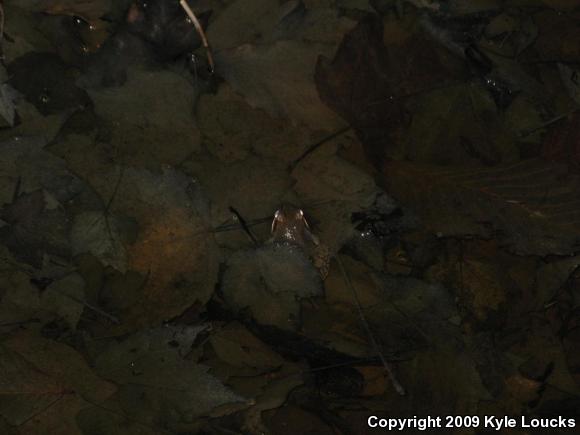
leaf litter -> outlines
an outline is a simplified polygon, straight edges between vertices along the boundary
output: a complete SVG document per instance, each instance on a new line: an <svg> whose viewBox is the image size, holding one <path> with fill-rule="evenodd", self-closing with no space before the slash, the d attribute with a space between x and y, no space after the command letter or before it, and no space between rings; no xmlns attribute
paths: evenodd
<svg viewBox="0 0 580 435"><path fill-rule="evenodd" d="M482 414L572 415L578 395L577 350L577 99L574 5L564 1L524 2L509 8L499 2L292 2L280 5L258 0L189 3L206 28L216 61L214 75L204 70L211 63L184 11L167 0L152 0L149 10L128 2L55 0L6 3L2 48L5 67L0 108L6 127L0 131L0 245L0 432L37 434L302 433L309 424L319 433L368 433L367 415ZM332 257L325 280L300 245L268 243L273 215L285 203L300 208L312 238L327 247Z"/></svg>

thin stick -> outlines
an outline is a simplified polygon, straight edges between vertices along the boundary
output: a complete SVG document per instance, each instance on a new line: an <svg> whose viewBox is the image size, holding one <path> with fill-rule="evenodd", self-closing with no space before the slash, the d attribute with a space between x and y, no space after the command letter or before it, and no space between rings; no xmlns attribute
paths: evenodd
<svg viewBox="0 0 580 435"><path fill-rule="evenodd" d="M405 395L405 391L404 389L397 379L390 365L386 360L372 332L364 314L356 291L338 255L337 254L336 259L344 279L352 293L356 304L358 313L362 324L374 350L379 358L389 376L392 384L398 394Z"/></svg>
<svg viewBox="0 0 580 435"><path fill-rule="evenodd" d="M197 31L200 36L203 45L206 50L208 61L210 68L210 72L213 74L215 70L215 66L211 49L204 31L199 21L194 13L185 0L180 0L180 4L192 22Z"/></svg>
<svg viewBox="0 0 580 435"><path fill-rule="evenodd" d="M519 134L520 138L525 138L533 133L551 125L559 121L568 117L576 112L580 110L578 107L568 112L557 116L551 119L540 125L526 130L522 130Z"/></svg>
<svg viewBox="0 0 580 435"><path fill-rule="evenodd" d="M120 324L120 322L117 318L110 314L92 305L73 296L63 292L57 289L53 289L58 293L69 298L74 301L82 305L96 313L108 319L115 324Z"/></svg>
<svg viewBox="0 0 580 435"><path fill-rule="evenodd" d="M259 243L249 228L245 220L238 211L234 208L230 206L229 209L236 217L239 224L243 230L248 236L254 245L258 247Z"/></svg>
<svg viewBox="0 0 580 435"><path fill-rule="evenodd" d="M4 38L5 15L5 14L3 6L3 2L0 2L0 47L2 43Z"/></svg>
<svg viewBox="0 0 580 435"><path fill-rule="evenodd" d="M313 144L306 150L296 159L290 164L289 169L292 170L306 157L318 148L318 147L350 130L351 130L352 126L347 126L337 131Z"/></svg>

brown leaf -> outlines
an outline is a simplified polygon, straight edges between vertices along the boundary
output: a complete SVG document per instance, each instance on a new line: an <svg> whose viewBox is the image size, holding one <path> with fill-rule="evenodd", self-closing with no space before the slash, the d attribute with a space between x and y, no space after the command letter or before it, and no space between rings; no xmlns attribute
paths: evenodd
<svg viewBox="0 0 580 435"><path fill-rule="evenodd" d="M128 304L120 299L129 299L129 282L120 288L124 295L116 295L118 304L111 308L120 312L121 324L114 330L119 333L125 333L143 326L152 326L177 316L196 303L205 304L213 292L218 268L217 247L207 224L207 211L203 195L193 180L177 171L167 168L161 173L153 173L146 170L126 169L121 177L112 207L112 211L135 219L139 228L135 243L126 247L127 257L127 270L140 273L145 282L136 286L134 300ZM130 280L132 274L126 274L125 279ZM119 175L113 175L112 179L119 179Z"/></svg>
<svg viewBox="0 0 580 435"><path fill-rule="evenodd" d="M554 10L546 9L539 13L534 18L540 30L538 37L534 46L542 60L547 61L556 60L562 62L568 62L572 63L580 61L580 30L578 23L580 19L580 12L562 13Z"/></svg>
<svg viewBox="0 0 580 435"><path fill-rule="evenodd" d="M556 125L554 129L549 132L546 137L542 146L542 156L548 160L552 161L567 162L576 172L580 171L580 130L577 125L580 125L580 112L573 115L568 119Z"/></svg>
<svg viewBox="0 0 580 435"><path fill-rule="evenodd" d="M0 217L8 224L0 229L0 240L20 259L36 267L41 267L44 254L66 256L70 254L68 243L69 220L62 207L49 204L55 201L53 197L40 189L32 193L21 195L13 203L0 210Z"/></svg>
<svg viewBox="0 0 580 435"><path fill-rule="evenodd" d="M0 414L11 424L18 425L21 434L47 434L80 435L80 430L76 427L75 416L79 410L91 406L87 401L99 403L113 394L116 389L112 384L97 377L89 367L81 355L68 346L45 339L27 332L19 332L0 343L0 390Z"/></svg>
<svg viewBox="0 0 580 435"><path fill-rule="evenodd" d="M418 165L400 162L393 162L385 166L387 190L398 200L418 212L429 229L443 236L459 236L474 235L484 237L497 237L501 245L506 246L515 253L542 255L554 254L563 255L574 253L580 245L578 234L580 211L577 199L578 185L577 177L569 173L564 165L552 164L539 159L531 159L522 162L485 169L465 169Z"/></svg>
<svg viewBox="0 0 580 435"><path fill-rule="evenodd" d="M397 138L409 118L406 112L404 98L441 85L456 73L454 64L447 54L443 54L438 47L421 33L415 33L401 44L397 43L387 46L383 42L383 22L377 15L369 14L361 20L355 28L345 36L333 60L319 57L316 68L315 79L319 95L323 101L351 124L356 130L368 153L373 157L381 157L389 139Z"/></svg>
<svg viewBox="0 0 580 435"><path fill-rule="evenodd" d="M383 41L383 22L375 15L368 15L350 32L344 38L332 62L321 56L316 64L315 81L321 100L355 127L365 145L386 140L385 132L398 128L404 118L404 112L395 95L394 84L388 74L389 68L387 54Z"/></svg>
<svg viewBox="0 0 580 435"><path fill-rule="evenodd" d="M67 15L78 16L90 22L98 19L107 13L111 8L111 0L36 0L36 6L33 10L39 10L46 13L57 15Z"/></svg>

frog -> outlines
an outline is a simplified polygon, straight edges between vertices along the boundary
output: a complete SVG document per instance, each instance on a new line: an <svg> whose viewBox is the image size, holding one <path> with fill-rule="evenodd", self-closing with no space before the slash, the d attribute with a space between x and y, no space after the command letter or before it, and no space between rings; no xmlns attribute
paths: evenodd
<svg viewBox="0 0 580 435"><path fill-rule="evenodd" d="M309 257L313 264L319 272L323 280L328 276L330 265L330 251L328 247L320 242L319 238L313 233L302 209L293 205L285 203L281 205L274 215L271 226L271 236L268 243L282 244L301 249Z"/></svg>

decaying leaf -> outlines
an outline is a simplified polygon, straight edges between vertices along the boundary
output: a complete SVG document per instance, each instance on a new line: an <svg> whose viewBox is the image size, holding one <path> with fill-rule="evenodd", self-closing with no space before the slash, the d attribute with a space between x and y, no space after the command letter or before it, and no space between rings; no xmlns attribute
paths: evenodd
<svg viewBox="0 0 580 435"><path fill-rule="evenodd" d="M337 252L355 233L352 215L370 206L380 193L372 177L355 166L335 154L336 148L343 142L339 139L318 150L300 163L293 171L292 175L297 181L294 189L301 200L305 205L314 204L314 206L304 208L314 221L316 233L320 238L333 252Z"/></svg>
<svg viewBox="0 0 580 435"><path fill-rule="evenodd" d="M45 255L53 255L66 258L70 256L70 250L68 240L68 234L70 223L67 215L55 198L46 192L40 190L29 194L23 195L16 199L14 203L6 206L0 210L0 217L6 224L0 230L0 240L21 260L41 269Z"/></svg>
<svg viewBox="0 0 580 435"><path fill-rule="evenodd" d="M513 137L505 128L494 101L482 85L472 83L452 86L426 93L416 98L406 106L414 113L407 132L401 140L401 148L392 152L399 157L416 162L426 162L444 165L494 165L504 161L509 161L520 154Z"/></svg>
<svg viewBox="0 0 580 435"><path fill-rule="evenodd" d="M18 6L24 9L35 12L41 12L59 15L68 15L79 16L88 21L96 20L108 12L111 8L111 0L23 0L18 2ZM13 3L11 0L9 3Z"/></svg>
<svg viewBox="0 0 580 435"><path fill-rule="evenodd" d="M578 250L580 239L576 237L579 211L576 198L578 187L576 177L568 173L565 166L546 162L538 159L532 159L514 164L502 165L487 169L457 169L423 166L399 162L394 162L385 166L387 190L397 199L419 213L427 227L442 236L464 236L497 237L500 243L516 253L529 255L570 254Z"/></svg>
<svg viewBox="0 0 580 435"><path fill-rule="evenodd" d="M353 30L346 34L332 61L323 56L319 57L316 67L315 80L320 97L326 104L351 124L356 131L370 158L374 161L383 158L408 122L409 118L406 107L405 97L444 85L449 79L449 75L458 75L453 69L454 63L446 53L439 53L438 48L421 34L409 38L402 44L385 45L383 38L384 27L382 21L377 15L369 14L363 18Z"/></svg>
<svg viewBox="0 0 580 435"><path fill-rule="evenodd" d="M112 384L97 377L78 353L66 345L48 340L27 332L21 332L4 339L0 345L0 383L3 393L0 397L0 414L10 423L19 427L21 434L47 434L56 433L80 435L80 431L76 425L75 417L79 410L100 403L113 394L116 389Z"/></svg>
<svg viewBox="0 0 580 435"><path fill-rule="evenodd" d="M576 103L576 104L580 105L580 70L577 68L572 68L572 67L562 63L559 63L558 67L562 81L568 92L570 96Z"/></svg>
<svg viewBox="0 0 580 435"><path fill-rule="evenodd" d="M184 357L199 333L206 328L202 325L193 327L164 327L142 331L129 337L120 343L112 342L100 353L96 361L96 369L98 373L120 385L120 391L114 402L119 402L126 416L138 422L153 426L158 425L162 427L192 424L195 418L210 414L214 409L223 405L236 403L243 405L247 400L235 394L208 373L208 368ZM104 405L104 410L109 408L110 403Z"/></svg>
<svg viewBox="0 0 580 435"><path fill-rule="evenodd" d="M580 30L577 25L580 15L579 11L563 13L555 10L547 9L543 9L535 15L534 19L540 30L538 38L534 45L541 60L554 60L560 62L567 62L574 63L580 61L580 48L576 41L578 40Z"/></svg>
<svg viewBox="0 0 580 435"><path fill-rule="evenodd" d="M315 80L321 100L339 114L364 136L360 139L364 144L385 139L385 131L389 130L391 135L404 117L403 110L394 93L394 82L389 75L388 54L383 42L383 26L381 20L373 15L369 15L344 37L332 62L324 57L319 57L316 67Z"/></svg>
<svg viewBox="0 0 580 435"><path fill-rule="evenodd" d="M284 361L281 357L270 349L253 335L244 327L240 324L233 322L211 336L210 342L217 355L221 360L230 364L253 367L263 370L272 370L282 365Z"/></svg>
<svg viewBox="0 0 580 435"><path fill-rule="evenodd" d="M56 54L48 53L30 52L16 59L6 67L11 76L8 83L19 92L44 115L55 114L66 110L82 107L89 104L90 100L86 92L75 85L75 72L59 58Z"/></svg>
<svg viewBox="0 0 580 435"><path fill-rule="evenodd" d="M110 129L112 145L118 149L120 160L127 163L150 164L160 163L175 164L180 162L192 153L199 150L200 140L198 131L192 116L197 96L197 91L188 80L169 71L149 71L144 68L135 67L128 70L127 75L128 79L123 87L90 89L89 94L94 101L96 113L106 122Z"/></svg>
<svg viewBox="0 0 580 435"><path fill-rule="evenodd" d="M548 160L566 163L575 171L578 172L580 168L580 131L578 128L580 121L580 114L573 114L567 119L563 120L554 126L545 137L542 146L542 156Z"/></svg>
<svg viewBox="0 0 580 435"><path fill-rule="evenodd" d="M122 272L126 272L127 268L127 264L126 251L123 242L122 232L120 219L106 213L94 211L81 213L75 217L71 230L71 242L73 254L90 253L100 260L102 264L113 267Z"/></svg>
<svg viewBox="0 0 580 435"><path fill-rule="evenodd" d="M241 312L248 309L252 317L262 324L276 326L283 329L296 329L301 324L299 299L320 295L322 291L319 272L315 269L308 257L297 247L270 244L252 251L239 251L228 260L227 268L222 281L222 291L227 302L234 311Z"/></svg>
<svg viewBox="0 0 580 435"><path fill-rule="evenodd" d="M4 83L8 79L6 69L2 66L0 69L0 115L8 125L13 128L15 120L16 112L14 104L14 100L16 100L17 92L10 86Z"/></svg>
<svg viewBox="0 0 580 435"><path fill-rule="evenodd" d="M128 270L137 271L145 280L143 287L139 292L139 302L121 309L122 324L117 327L126 332L139 327L155 325L179 315L188 307L196 303L205 304L213 292L219 265L217 248L208 224L209 208L201 188L194 180L173 169L166 168L159 174L145 170L127 169L123 173L111 207L112 213L132 218L137 222L138 232L136 241L126 248ZM122 251L116 250L115 256L122 255ZM117 174L113 179L120 179Z"/></svg>
<svg viewBox="0 0 580 435"><path fill-rule="evenodd" d="M268 0L239 0L231 2L223 12L219 14L208 30L208 38L212 43L212 47L217 50L234 47L246 43L252 43L259 38L271 34L274 28L278 24L279 14L279 5Z"/></svg>
<svg viewBox="0 0 580 435"><path fill-rule="evenodd" d="M246 44L232 49L224 50L216 54L216 65L233 89L242 94L251 106L266 110L271 116L291 119L293 123L305 125L314 130L334 132L342 125L341 120L319 100L314 81L314 64L320 53L330 53L332 49L329 45L289 41L279 41L272 44L263 46Z"/></svg>
<svg viewBox="0 0 580 435"><path fill-rule="evenodd" d="M295 127L282 120L274 119L262 110L254 109L238 94L228 85L224 83L219 88L216 94L202 95L198 103L196 116L198 124L204 138L204 145L211 154L226 164L247 159L254 152L266 158L282 159L285 163L289 163L300 155L312 140L310 132L304 129ZM207 186L212 185L211 181L218 181L213 177L203 183ZM264 162L265 166L271 166L270 161ZM253 160L246 160L247 164L252 164Z"/></svg>
<svg viewBox="0 0 580 435"><path fill-rule="evenodd" d="M0 144L0 152L3 157L0 161L0 175L5 181L0 188L0 205L11 203L15 192L22 194L40 190L44 190L60 204L66 204L73 199L87 201L87 205L96 205L100 203L95 195L89 191L83 181L69 171L64 160L55 156L44 149L45 144L52 138L39 136L14 137Z"/></svg>

